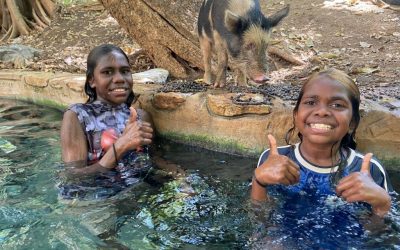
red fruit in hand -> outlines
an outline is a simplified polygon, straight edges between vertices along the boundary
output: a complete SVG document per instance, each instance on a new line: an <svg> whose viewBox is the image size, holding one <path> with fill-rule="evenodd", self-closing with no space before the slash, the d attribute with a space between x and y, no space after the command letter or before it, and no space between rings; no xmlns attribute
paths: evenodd
<svg viewBox="0 0 400 250"><path fill-rule="evenodd" d="M117 139L118 138L116 130L112 128L110 128L102 132L101 139L101 148L105 151L107 151Z"/></svg>

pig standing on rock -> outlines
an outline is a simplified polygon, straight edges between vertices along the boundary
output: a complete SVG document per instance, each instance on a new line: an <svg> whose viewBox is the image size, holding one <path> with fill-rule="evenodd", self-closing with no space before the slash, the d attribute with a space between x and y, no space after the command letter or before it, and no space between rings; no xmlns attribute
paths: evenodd
<svg viewBox="0 0 400 250"><path fill-rule="evenodd" d="M235 84L247 85L247 78L257 83L262 83L268 80L266 75L267 67L267 58L266 51L269 40L271 28L277 25L289 13L289 7L287 6L270 17L265 17L261 11L260 5L258 0L204 0L199 13L198 20L198 33L205 71L204 78L205 83L212 84L211 61L213 47L216 52L217 58L217 66L214 87L223 87L226 82L226 73L229 55L231 59L230 67L235 70L236 75Z"/></svg>

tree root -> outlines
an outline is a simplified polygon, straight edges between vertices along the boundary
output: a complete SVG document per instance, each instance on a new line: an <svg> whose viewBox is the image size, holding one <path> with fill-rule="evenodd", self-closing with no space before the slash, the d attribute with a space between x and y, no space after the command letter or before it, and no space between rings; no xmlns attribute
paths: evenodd
<svg viewBox="0 0 400 250"><path fill-rule="evenodd" d="M0 41L7 41L15 38L22 35L27 35L36 30L42 31L50 24L51 20L55 13L56 8L56 4L50 0L0 0L1 24L2 31L6 31L5 35L0 39Z"/></svg>
<svg viewBox="0 0 400 250"><path fill-rule="evenodd" d="M11 25L4 36L0 39L0 42L4 42L4 41L8 40L8 39L11 35L13 33L14 27Z"/></svg>

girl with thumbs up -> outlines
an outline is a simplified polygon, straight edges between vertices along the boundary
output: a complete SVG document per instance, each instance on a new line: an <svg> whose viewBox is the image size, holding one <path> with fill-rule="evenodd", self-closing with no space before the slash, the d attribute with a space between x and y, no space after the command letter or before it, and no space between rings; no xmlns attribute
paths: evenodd
<svg viewBox="0 0 400 250"><path fill-rule="evenodd" d="M119 203L129 212L129 207L133 210L135 203L131 200L134 195L130 192L136 189L140 190L140 180L146 177L151 168L151 160L146 146L152 143L153 131L150 116L144 111L130 107L134 99L132 88L133 83L129 61L127 56L119 47L109 44L103 44L92 49L88 56L85 87L85 92L89 98L85 104L78 103L71 105L64 114L61 130L62 159L65 167L64 177L58 185L59 191L59 201L66 205L64 214L76 219L86 227L92 234L107 237L117 228L117 218Z"/></svg>
<svg viewBox="0 0 400 250"><path fill-rule="evenodd" d="M89 199L89 197L106 198L115 194L138 181L142 177L146 175L151 167L151 163L146 146L152 143L153 131L150 116L144 111L130 107L134 99L132 88L133 83L129 61L127 55L118 47L107 43L94 48L88 55L85 88L85 92L89 98L85 104L72 104L64 114L61 130L62 158L66 169L66 174L70 177L86 177L95 176L95 183L101 183L101 187L107 187L106 192L101 188L89 188L79 187L73 188L69 185L60 186L60 194L63 199Z"/></svg>
<svg viewBox="0 0 400 250"><path fill-rule="evenodd" d="M270 149L261 154L252 182L252 199L260 201L267 200L271 194L278 190L281 194L312 194L318 197L325 196L335 196L340 197L347 202L359 202L369 204L376 215L383 216L391 209L391 199L389 193L393 190L386 172L381 163L369 154L364 156L356 150L355 134L360 120L360 95L358 87L348 75L338 69L327 69L310 76L302 88L293 112L294 126L287 132L286 141L289 145L282 147L277 147L275 138L269 134ZM300 142L294 145L289 142L297 130Z"/></svg>
<svg viewBox="0 0 400 250"><path fill-rule="evenodd" d="M85 85L85 91L89 98L86 104L75 104L69 107L64 116L61 129L62 157L64 162L72 167L69 173L77 175L88 175L101 172L107 173L111 171L118 175L118 166L133 163L132 157L147 153L135 150L152 142L153 132L149 115L143 110L136 110L130 106L134 98L132 88L133 84L130 67L127 55L118 47L108 44L97 46L92 50L88 57L87 79ZM148 170L149 164L136 170L140 171L144 168Z"/></svg>

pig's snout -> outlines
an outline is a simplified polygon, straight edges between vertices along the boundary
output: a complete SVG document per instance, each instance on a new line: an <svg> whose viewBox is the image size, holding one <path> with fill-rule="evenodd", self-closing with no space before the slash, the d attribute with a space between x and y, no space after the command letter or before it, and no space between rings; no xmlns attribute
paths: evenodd
<svg viewBox="0 0 400 250"><path fill-rule="evenodd" d="M259 75L251 78L251 80L257 83L263 83L269 80L269 78L264 74L260 75Z"/></svg>

